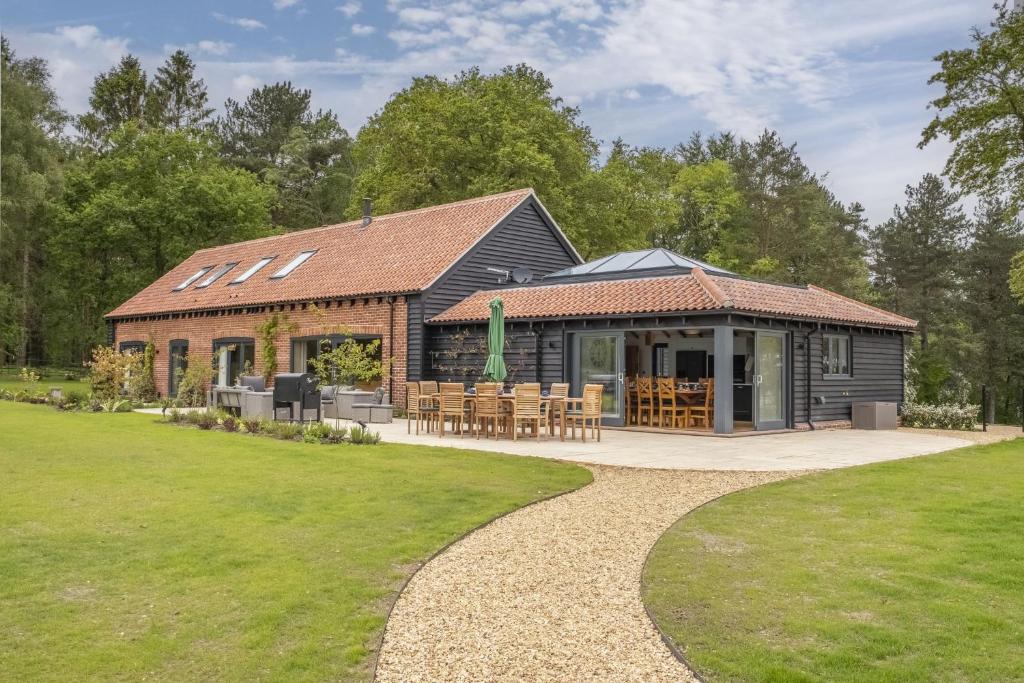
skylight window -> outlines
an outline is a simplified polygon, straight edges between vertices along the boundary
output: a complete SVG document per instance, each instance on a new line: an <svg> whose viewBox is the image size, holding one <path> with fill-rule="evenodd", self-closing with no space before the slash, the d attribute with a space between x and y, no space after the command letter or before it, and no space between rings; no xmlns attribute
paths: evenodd
<svg viewBox="0 0 1024 683"><path fill-rule="evenodd" d="M213 268L212 266L202 268L179 285L172 291L180 291L185 289L194 282L201 278Z"/></svg>
<svg viewBox="0 0 1024 683"><path fill-rule="evenodd" d="M244 282L276 258L275 256L263 258L247 270L234 279L228 284L239 284Z"/></svg>
<svg viewBox="0 0 1024 683"><path fill-rule="evenodd" d="M211 275L196 286L196 288L204 288L208 287L233 268L239 264L236 262L230 262L216 269Z"/></svg>
<svg viewBox="0 0 1024 683"><path fill-rule="evenodd" d="M300 266L316 253L315 250L300 252L295 258L273 275L272 274L271 279L278 279L286 277Z"/></svg>

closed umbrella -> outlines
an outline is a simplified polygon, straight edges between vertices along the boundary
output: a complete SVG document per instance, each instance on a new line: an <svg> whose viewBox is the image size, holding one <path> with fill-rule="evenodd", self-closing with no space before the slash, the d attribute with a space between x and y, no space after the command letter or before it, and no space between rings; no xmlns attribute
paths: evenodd
<svg viewBox="0 0 1024 683"><path fill-rule="evenodd" d="M484 377L496 382L503 382L507 375L507 369L503 358L504 338L504 322L503 303L500 297L496 297L490 303L490 317L488 331L488 356L484 370Z"/></svg>

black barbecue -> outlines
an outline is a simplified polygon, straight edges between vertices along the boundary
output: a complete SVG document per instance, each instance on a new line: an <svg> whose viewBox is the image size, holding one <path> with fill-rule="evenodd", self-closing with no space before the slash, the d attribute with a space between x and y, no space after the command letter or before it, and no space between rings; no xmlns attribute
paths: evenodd
<svg viewBox="0 0 1024 683"><path fill-rule="evenodd" d="M316 409L318 422L321 418L321 398L317 377L310 373L283 373L275 376L273 393L274 411L276 417L277 409L287 407L289 411L289 421L296 421L294 414L295 405L299 406L298 421L302 421L305 409Z"/></svg>

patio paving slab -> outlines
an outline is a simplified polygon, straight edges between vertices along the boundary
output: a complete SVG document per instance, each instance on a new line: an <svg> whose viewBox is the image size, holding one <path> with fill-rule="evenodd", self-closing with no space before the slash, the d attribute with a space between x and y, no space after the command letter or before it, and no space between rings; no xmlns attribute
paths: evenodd
<svg viewBox="0 0 1024 683"><path fill-rule="evenodd" d="M730 438L604 429L601 442L561 441L555 438L509 440L479 439L469 436L448 435L442 438L435 433L408 434L405 419L389 424L370 425L387 442L465 448L519 455L536 456L584 463L637 468L748 471L784 471L837 468L933 453L969 445L977 440L1012 438L1021 435L1017 428L993 428L988 434L959 432L945 433L934 430L914 430L876 431L841 429L780 433Z"/></svg>

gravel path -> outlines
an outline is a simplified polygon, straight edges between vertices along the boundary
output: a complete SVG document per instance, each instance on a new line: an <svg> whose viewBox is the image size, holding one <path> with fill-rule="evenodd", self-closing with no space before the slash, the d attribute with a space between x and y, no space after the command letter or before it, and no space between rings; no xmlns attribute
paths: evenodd
<svg viewBox="0 0 1024 683"><path fill-rule="evenodd" d="M647 554L662 532L689 510L725 493L791 476L793 472L746 472L670 471L593 467L594 482L578 491L519 510L475 532L423 567L399 597L386 627L377 672L378 682L443 681L694 681L689 671L673 657L645 613L640 592L641 571Z"/></svg>

